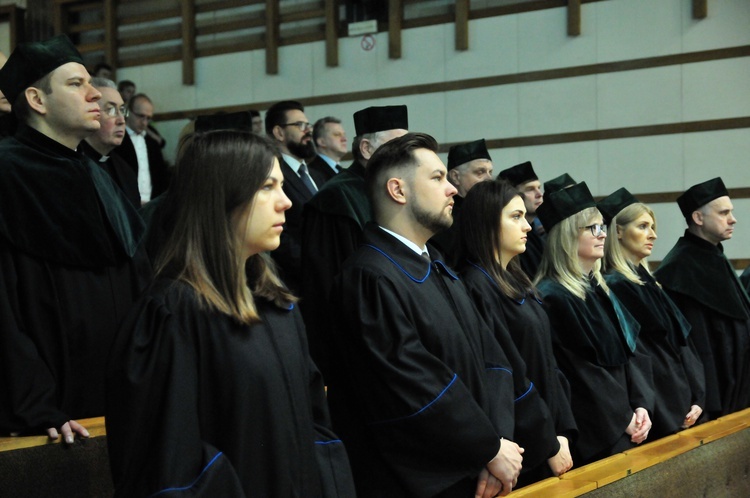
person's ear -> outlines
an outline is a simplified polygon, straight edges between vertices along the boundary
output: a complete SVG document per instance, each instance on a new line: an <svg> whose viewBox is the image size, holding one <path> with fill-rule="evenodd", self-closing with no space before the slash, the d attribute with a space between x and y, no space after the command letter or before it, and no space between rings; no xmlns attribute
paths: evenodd
<svg viewBox="0 0 750 498"><path fill-rule="evenodd" d="M23 92L31 109L44 116L47 112L46 103L46 94L42 90L35 87L29 87Z"/></svg>
<svg viewBox="0 0 750 498"><path fill-rule="evenodd" d="M391 199L400 204L406 204L406 187L405 183L402 179L398 178L390 178L386 183L386 190L388 195Z"/></svg>

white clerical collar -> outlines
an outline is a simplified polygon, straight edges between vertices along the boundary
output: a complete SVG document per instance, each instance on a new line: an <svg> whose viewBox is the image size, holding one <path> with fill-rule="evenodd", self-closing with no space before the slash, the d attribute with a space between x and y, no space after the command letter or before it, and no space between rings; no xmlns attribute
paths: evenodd
<svg viewBox="0 0 750 498"><path fill-rule="evenodd" d="M422 249L416 244L408 239L388 229L378 225L382 230L388 233L393 236L404 244L412 250L417 254L421 256L425 253L429 254L425 245Z"/></svg>

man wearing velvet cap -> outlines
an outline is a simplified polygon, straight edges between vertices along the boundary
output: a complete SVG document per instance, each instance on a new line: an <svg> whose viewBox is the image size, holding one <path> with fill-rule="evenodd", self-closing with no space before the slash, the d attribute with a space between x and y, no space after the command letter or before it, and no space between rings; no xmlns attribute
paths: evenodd
<svg viewBox="0 0 750 498"><path fill-rule="evenodd" d="M76 149L82 140L100 128L100 92L91 85L91 79L76 48L64 34L44 42L19 44L0 73L0 89L11 103L19 126L15 135L0 142L0 356L0 432L6 435L44 433L55 439L62 433L65 443L73 443L75 435L88 436L87 430L74 420L104 415L104 369L111 342L120 322L144 284L141 279L151 271L139 244L143 231L142 221L129 201L105 171Z"/></svg>
<svg viewBox="0 0 750 498"><path fill-rule="evenodd" d="M733 214L733 206L723 181L718 177L691 187L676 200L689 227L664 259L655 273L657 279L680 309L692 326L691 336L703 363L706 383L706 410L710 419L750 407L750 302L723 250L722 242L731 239L737 221Z"/></svg>
<svg viewBox="0 0 750 498"><path fill-rule="evenodd" d="M355 112L353 116L356 134L352 144L353 164L327 182L307 204L303 213L302 234L302 299L301 308L307 328L312 356L322 373L326 376L328 364L328 331L331 313L335 311L328 298L334 276L338 274L342 264L360 245L365 224L372 220L371 206L365 190L365 172L369 159L378 148L392 139L406 134L408 127L408 111L406 105L371 107Z"/></svg>
<svg viewBox="0 0 750 498"><path fill-rule="evenodd" d="M543 199L540 182L530 160L499 172L498 178L508 181L511 185L515 186L523 197L526 211L526 220L533 228L527 235L526 251L519 256L520 263L525 273L533 280L535 276L543 254L545 244L540 232L540 228L537 219L537 209L542 205Z"/></svg>
<svg viewBox="0 0 750 498"><path fill-rule="evenodd" d="M451 227L435 235L430 242L439 249L450 266L455 266L458 258L460 215L461 206L465 197L473 186L478 182L492 180L492 174L493 164L484 139L453 146L449 149L447 166L449 182L457 189L457 193L454 197L453 220Z"/></svg>

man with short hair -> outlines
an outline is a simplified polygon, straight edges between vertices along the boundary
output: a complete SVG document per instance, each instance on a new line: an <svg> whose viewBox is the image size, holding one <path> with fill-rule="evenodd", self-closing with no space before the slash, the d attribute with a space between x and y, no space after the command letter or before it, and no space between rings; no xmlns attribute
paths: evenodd
<svg viewBox="0 0 750 498"><path fill-rule="evenodd" d="M144 223L109 175L76 149L83 139L100 129L100 92L93 87L79 52L66 36L62 35L43 42L19 44L0 73L0 88L12 103L15 116L20 123L16 134L0 142L0 381L0 431L3 435L45 433L52 439L61 434L67 444L73 443L75 434L86 437L89 433L74 419L103 416L105 395L105 366L110 346L120 323L150 275L150 267L140 246Z"/></svg>
<svg viewBox="0 0 750 498"><path fill-rule="evenodd" d="M543 201L543 196L539 179L533 169L533 165L530 160L499 172L498 178L507 181L516 188L523 197L526 211L526 220L533 228L527 235L526 251L518 256L524 272L533 280L535 276L543 254L545 243L540 232L536 212Z"/></svg>
<svg viewBox="0 0 750 498"><path fill-rule="evenodd" d="M366 192L372 204L374 223L368 223L363 234L364 244L345 262L333 285L332 299L340 305L337 313L329 318L335 332L334 344L335 358L329 383L329 399L334 425L348 448L358 496L492 496L509 494L520 471L523 450L510 440L514 424L514 403L512 367L475 308L464 286L426 242L437 232L451 226L454 188L447 180L447 170L437 155L437 142L426 134L408 133L381 146L371 158L366 174Z"/></svg>
<svg viewBox="0 0 750 498"><path fill-rule="evenodd" d="M113 152L126 161L137 175L138 187L141 205L145 204L168 189L171 174L162 154L161 147L148 131L148 127L154 116L154 107L150 98L144 94L136 94L129 101L127 105L129 113L126 119L126 132L121 145Z"/></svg>
<svg viewBox="0 0 750 498"><path fill-rule="evenodd" d="M331 116L319 119L313 127L312 137L316 148L317 154L313 160L311 160L309 167L313 170L317 170L328 181L341 171L340 161L347 154L347 137L339 119Z"/></svg>
<svg viewBox="0 0 750 498"><path fill-rule="evenodd" d="M482 181L492 180L493 164L484 139L453 146L449 149L448 158L448 179L458 192L454 197L453 220L451 227L437 234L431 241L441 252L450 266L455 266L457 262L459 241L460 211L463 200L474 185Z"/></svg>
<svg viewBox="0 0 750 498"><path fill-rule="evenodd" d="M353 117L357 135L352 142L353 161L349 168L334 177L312 198L305 208L302 232L302 270L302 298L301 310L305 319L313 359L325 377L327 367L328 325L330 314L336 312L336 307L329 301L329 290L334 277L339 272L342 262L360 246L363 227L372 219L371 206L366 194L364 179L368 160L378 148L392 139L406 134L408 126L408 112L405 105L370 107L356 112Z"/></svg>
<svg viewBox="0 0 750 498"><path fill-rule="evenodd" d="M136 93L136 86L134 82L129 80L122 80L117 84L117 89L126 105L129 101Z"/></svg>
<svg viewBox="0 0 750 498"><path fill-rule="evenodd" d="M734 270L724 254L722 243L732 237L737 220L733 214L733 205L722 179L718 177L691 187L676 200L689 227L666 256L655 273L657 279L680 309L692 327L690 335L702 360L706 382L706 411L710 419L750 407L750 300L741 285Z"/></svg>
<svg viewBox="0 0 750 498"><path fill-rule="evenodd" d="M251 131L254 133L259 135L264 134L264 123L259 111L253 109L249 111L251 119Z"/></svg>
<svg viewBox="0 0 750 498"><path fill-rule="evenodd" d="M286 220L279 247L270 254L281 269L284 282L296 293L300 287L301 270L302 218L303 208L325 181L324 177L317 172L309 169L306 160L314 156L315 151L312 139L312 126L305 115L303 106L297 101L283 101L275 104L266 112L265 121L266 134L279 145L282 155L280 165L284 179L283 190L292 202L292 207L285 212Z"/></svg>
<svg viewBox="0 0 750 498"><path fill-rule="evenodd" d="M113 81L107 79L94 77L91 83L103 96L98 102L101 112L99 120L101 125L98 131L84 139L80 145L80 150L106 171L123 191L128 199L136 208L140 207L140 197L136 174L122 158L116 155L111 155L112 151L121 144L126 132L126 119L128 111Z"/></svg>

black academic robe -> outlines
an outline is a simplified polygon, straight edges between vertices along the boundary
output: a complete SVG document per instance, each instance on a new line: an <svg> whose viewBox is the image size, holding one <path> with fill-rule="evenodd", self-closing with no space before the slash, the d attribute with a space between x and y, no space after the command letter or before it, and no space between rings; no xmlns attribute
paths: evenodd
<svg viewBox="0 0 750 498"><path fill-rule="evenodd" d="M566 436L572 449L578 431L570 404L570 387L567 380L558 367L553 352L549 320L541 304L532 294L518 301L505 296L489 274L480 267L468 262L462 273L463 280L479 311L491 327L506 353L512 348L517 350L525 365L525 374L540 394L545 405L543 409L536 408L537 414L543 410L549 412L552 425L549 429L539 422L526 424L530 429L528 434L520 434L516 428L516 442L525 448L524 459L524 473L531 473L530 478L520 479L525 484L553 476L546 461L560 450L556 435ZM534 419L534 414L522 414L516 408L516 418ZM512 340L512 345L508 346L506 336Z"/></svg>
<svg viewBox="0 0 750 498"><path fill-rule="evenodd" d="M638 343L641 351L650 357L652 366L655 395L655 409L651 418L653 425L649 435L649 439L656 439L679 431L686 415L692 405L705 406L705 379L702 364L689 337L690 325L680 311L646 269L639 265L637 271L644 285L639 285L627 279L620 272L612 272L606 276L606 281L611 290L640 324Z"/></svg>
<svg viewBox="0 0 750 498"><path fill-rule="evenodd" d="M514 425L514 402L516 398L512 367L473 305L461 281L439 259L439 251L429 248L433 261L428 261L373 223L365 228L363 246L345 263L332 288L332 299L341 306L336 316L331 317L335 331L335 351L328 391L334 427L347 445L359 496L416 497L473 495L478 474L497 453L501 437L512 438Z"/></svg>
<svg viewBox="0 0 750 498"><path fill-rule="evenodd" d="M309 334L313 358L327 379L329 361L328 352L330 348L329 325L332 314L337 313L338 303L329 299L330 289L334 278L339 272L343 263L361 244L364 225L372 219L371 206L365 190L365 168L355 161L350 167L328 182L305 206L302 227L302 265L301 308Z"/></svg>
<svg viewBox="0 0 750 498"><path fill-rule="evenodd" d="M280 158L280 165L284 180L283 190L293 204L285 213L285 220L284 230L281 235L279 247L270 254L279 267L281 276L286 285L295 293L299 292L301 275L302 274L301 249L303 239L302 228L302 217L303 209L313 196L312 192L307 188L298 175L284 160ZM309 174L318 187L325 181L318 173L308 169Z"/></svg>
<svg viewBox="0 0 750 498"><path fill-rule="evenodd" d="M250 326L238 323L230 317L207 308L190 285L163 277L139 300L123 325L109 359L107 413L106 422L110 460L117 497L140 497L179 487L192 496L206 497L229 496L233 497L354 496L353 482L343 445L330 429L322 380L309 356L303 323L295 305L282 308L260 298L255 299L263 322Z"/></svg>
<svg viewBox="0 0 750 498"><path fill-rule="evenodd" d="M7 113L9 114L0 115L0 139L10 136L14 134L17 127L17 123L16 119L11 113Z"/></svg>
<svg viewBox="0 0 750 498"><path fill-rule="evenodd" d="M545 242L543 236L538 233L536 229L533 229L527 233L526 250L518 256L522 269L532 281L534 280L544 252Z"/></svg>
<svg viewBox="0 0 750 498"><path fill-rule="evenodd" d="M460 246L460 214L464 198L457 194L453 197L454 203L452 212L453 222L449 228L438 233L430 239L430 243L439 249L444 256L449 266L456 267L458 263Z"/></svg>
<svg viewBox="0 0 750 498"><path fill-rule="evenodd" d="M151 199L155 198L167 190L171 179L171 171L168 164L165 160L160 145L150 136L146 135L145 139L149 164L149 170L152 186ZM120 157L128 164L137 177L138 169L138 164L137 155L131 138L128 132L126 132L121 145L113 150L112 154Z"/></svg>
<svg viewBox="0 0 750 498"><path fill-rule="evenodd" d="M317 173L320 182L316 181L318 188L319 189L337 174L323 158L317 155L309 162L308 167L309 171Z"/></svg>
<svg viewBox="0 0 750 498"><path fill-rule="evenodd" d="M703 363L706 385L706 406L710 419L750 407L750 302L733 269L724 255L722 244L714 245L686 231L662 262L654 275L684 315L692 327L690 335Z"/></svg>
<svg viewBox="0 0 750 498"><path fill-rule="evenodd" d="M746 291L746 292L750 293L750 266L743 271L743 272L740 277L740 280L742 284Z"/></svg>
<svg viewBox="0 0 750 498"><path fill-rule="evenodd" d="M107 172L124 193L126 197L132 204L137 209L141 207L141 202L138 188L137 173L120 157L116 155L103 156L98 152L84 139L79 146L79 150L90 158Z"/></svg>
<svg viewBox="0 0 750 498"><path fill-rule="evenodd" d="M150 276L150 266L139 243L143 230L142 222L132 206L108 175L85 156L58 143L33 129L23 126L15 134L0 143L0 331L0 433L18 432L25 434L42 432L49 427L59 427L69 419L103 416L105 391L104 376L107 355L118 326Z"/></svg>
<svg viewBox="0 0 750 498"><path fill-rule="evenodd" d="M558 283L545 278L538 286L551 326L553 346L558 365L569 381L571 389L571 405L579 432L574 455L575 465L583 465L634 446L625 431L631 421L635 408L642 407L653 413L654 395L646 362L640 363L634 353L637 334L637 324L618 303L613 295L609 296L597 285L587 291L585 301L574 295Z"/></svg>

